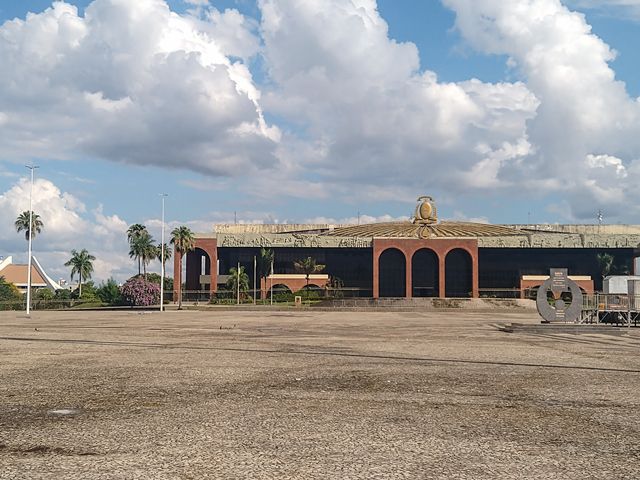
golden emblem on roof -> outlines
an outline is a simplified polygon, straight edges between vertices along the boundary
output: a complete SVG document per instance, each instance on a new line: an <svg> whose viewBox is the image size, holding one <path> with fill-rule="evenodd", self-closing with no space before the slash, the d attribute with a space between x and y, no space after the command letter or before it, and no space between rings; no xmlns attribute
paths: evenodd
<svg viewBox="0 0 640 480"><path fill-rule="evenodd" d="M434 201L432 197L428 196L422 196L417 199L418 203L416 207L414 216L412 220L413 224L421 224L425 225L430 224L434 224L438 222L437 215L437 209Z"/></svg>

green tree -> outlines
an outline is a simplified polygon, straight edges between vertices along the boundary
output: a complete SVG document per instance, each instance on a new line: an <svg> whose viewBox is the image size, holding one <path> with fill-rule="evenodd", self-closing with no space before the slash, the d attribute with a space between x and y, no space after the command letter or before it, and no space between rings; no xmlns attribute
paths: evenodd
<svg viewBox="0 0 640 480"><path fill-rule="evenodd" d="M85 249L83 249L79 252L73 249L71 252L72 258L63 265L72 267L71 274L71 280L73 281L75 275L77 274L79 278L79 296L82 297L82 281L85 280L90 279L93 272L93 261L97 258L91 254Z"/></svg>
<svg viewBox="0 0 640 480"><path fill-rule="evenodd" d="M109 278L106 283L104 282L97 288L96 293L97 297L103 302L109 305L118 305L122 304L122 298L121 294L120 289L117 283L113 278Z"/></svg>
<svg viewBox="0 0 640 480"><path fill-rule="evenodd" d="M9 282L4 279L4 277L0 276L0 310L9 310L18 309L22 307L23 295L14 284Z"/></svg>
<svg viewBox="0 0 640 480"><path fill-rule="evenodd" d="M148 273L147 276L147 280L149 283L153 283L159 285L160 285L161 276L159 274L155 273ZM165 291L168 290L172 290L173 288L173 279L169 277L165 277L164 282Z"/></svg>
<svg viewBox="0 0 640 480"><path fill-rule="evenodd" d="M70 290L66 289L59 289L55 291L54 299L60 301L67 301L71 299L71 294Z"/></svg>
<svg viewBox="0 0 640 480"><path fill-rule="evenodd" d="M138 266L139 270L138 274L140 274L140 267L142 266L143 273L146 279L146 267L151 261L153 259L157 257L157 249L154 243L153 237L145 230L131 238L129 256L138 260Z"/></svg>
<svg viewBox="0 0 640 480"><path fill-rule="evenodd" d="M274 261L274 251L270 249L261 248L259 256L257 258L257 265L260 278L265 280L265 285L267 277L271 274L271 268Z"/></svg>
<svg viewBox="0 0 640 480"><path fill-rule="evenodd" d="M84 283L82 291L77 297L84 302L88 301L91 302L96 302L100 300L97 294L98 289L95 285L93 281L89 281Z"/></svg>
<svg viewBox="0 0 640 480"><path fill-rule="evenodd" d="M33 228L31 230L29 223L30 211L23 211L17 218L14 224L17 231L19 233L24 230L25 234L25 240L29 240L29 231L32 230L32 239L43 230L44 225L39 215L32 212L32 220L31 224Z"/></svg>
<svg viewBox="0 0 640 480"><path fill-rule="evenodd" d="M172 258L172 250L170 249L168 244L164 243L164 260L162 257L162 243L159 243L156 248L157 248L157 259L162 265L162 269L161 273L164 272L166 276L166 262Z"/></svg>
<svg viewBox="0 0 640 480"><path fill-rule="evenodd" d="M602 277L603 279L607 276L613 273L614 265L614 258L612 254L606 253L600 253L596 255Z"/></svg>
<svg viewBox="0 0 640 480"><path fill-rule="evenodd" d="M317 273L322 271L326 266L322 264L318 264L314 258L310 257L305 258L294 262L294 268L301 273L305 274L307 288L309 284L309 278L311 274Z"/></svg>
<svg viewBox="0 0 640 480"><path fill-rule="evenodd" d="M37 308L44 309L51 308L53 307L54 291L47 288L40 288L35 291L34 296L33 296L37 306Z"/></svg>
<svg viewBox="0 0 640 480"><path fill-rule="evenodd" d="M13 283L6 281L4 277L0 275L0 301L10 300L14 300L23 296L18 289Z"/></svg>
<svg viewBox="0 0 640 480"><path fill-rule="evenodd" d="M239 272L236 266L229 269L229 276L226 283L226 288L231 292L233 292L234 298L237 294L239 284L240 295L243 299L245 297L249 289L249 277L245 270L244 266L240 266Z"/></svg>
<svg viewBox="0 0 640 480"><path fill-rule="evenodd" d="M127 239L130 246L130 250L129 254L130 258L135 258L138 263L138 274L141 275L141 265L142 257L137 254L134 250L133 244L139 237L144 235L148 235L148 232L146 226L142 224L133 224L128 228L127 233Z"/></svg>
<svg viewBox="0 0 640 480"><path fill-rule="evenodd" d="M142 224L133 224L128 228L127 233L127 238L129 242L129 243L136 237L140 235L144 232L148 233L147 230L146 226Z"/></svg>
<svg viewBox="0 0 640 480"><path fill-rule="evenodd" d="M174 229L171 233L171 239L170 243L174 245L175 250L181 259L187 252L192 251L195 247L195 238L193 233L187 226L181 226ZM182 309L182 287L180 290L178 309ZM182 270L179 273L179 285L182 286Z"/></svg>

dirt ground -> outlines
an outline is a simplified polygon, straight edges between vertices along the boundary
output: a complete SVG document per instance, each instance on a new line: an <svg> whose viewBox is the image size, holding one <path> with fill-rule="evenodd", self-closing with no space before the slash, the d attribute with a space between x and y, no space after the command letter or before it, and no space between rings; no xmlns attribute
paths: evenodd
<svg viewBox="0 0 640 480"><path fill-rule="evenodd" d="M626 335L539 333L502 333L490 325L496 322L538 322L534 312L457 312L399 313L183 311L160 313L36 312L30 320L21 313L0 313L0 479L471 479L640 479L640 330Z"/></svg>

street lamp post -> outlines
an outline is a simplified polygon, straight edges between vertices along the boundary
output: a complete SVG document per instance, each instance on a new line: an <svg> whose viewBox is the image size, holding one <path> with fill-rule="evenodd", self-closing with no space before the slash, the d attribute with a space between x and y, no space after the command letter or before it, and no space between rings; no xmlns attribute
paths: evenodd
<svg viewBox="0 0 640 480"><path fill-rule="evenodd" d="M165 267L165 205L165 198L169 195L165 193L160 194L162 201L161 231L161 269L160 292L160 312L163 312L164 308L164 289Z"/></svg>
<svg viewBox="0 0 640 480"><path fill-rule="evenodd" d="M28 315L30 315L31 292L31 281L32 273L31 275L32 263L32 239L33 221L32 200L34 177L34 170L40 167L32 165L26 165L26 168L30 169L31 173L31 180L29 202L29 226L28 233L29 231L28 240L28 267L27 290L26 313Z"/></svg>

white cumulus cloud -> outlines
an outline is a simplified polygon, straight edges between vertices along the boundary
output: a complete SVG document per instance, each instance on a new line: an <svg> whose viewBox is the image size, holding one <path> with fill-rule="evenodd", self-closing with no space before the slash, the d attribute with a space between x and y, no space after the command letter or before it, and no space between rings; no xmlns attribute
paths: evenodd
<svg viewBox="0 0 640 480"><path fill-rule="evenodd" d="M492 183L501 165L516 161L529 153L526 129L527 121L535 116L539 101L523 83L484 83L474 79L457 83L439 81L435 72L421 69L416 46L411 43L400 43L390 38L387 25L373 0L344 1L338 0L260 0L262 15L261 32L267 69L274 84L262 101L268 110L286 118L303 134L283 137L282 151L305 151L305 155L298 156L297 167L335 192L342 190L341 184L350 184L349 194L366 190L375 185L386 188L403 187L415 194L441 188ZM495 165L486 182L471 181L469 174L490 156ZM300 146L300 138L306 139L304 148Z"/></svg>
<svg viewBox="0 0 640 480"><path fill-rule="evenodd" d="M104 215L102 207L88 213L85 205L70 193L61 191L56 185L47 179L40 178L35 180L33 191L33 211L39 215L44 225L42 232L33 239L33 251L49 274L54 278L69 278L69 269L63 265L70 257L70 250L85 248L96 257L93 278L99 280L105 280L112 276L120 280L124 280L133 274L133 262L128 259L128 246L126 242L126 224L118 215ZM13 256L16 262L26 261L27 244L23 233L17 233L13 223L21 212L28 211L29 207L30 179L25 178L17 180L10 188L0 194L0 256Z"/></svg>
<svg viewBox="0 0 640 480"><path fill-rule="evenodd" d="M253 34L236 12L208 11L213 19L208 30L199 29L200 19L171 12L165 0L95 0L86 8L84 16L79 16L76 6L57 1L44 12L6 22L0 26L0 63L4 67L0 79L0 157L19 157L75 158L84 155L120 162L190 169L213 175L232 175L240 171L249 172L256 168L270 168L278 163L273 153L279 138L278 129L265 123L260 104L260 93L243 61L229 57L255 49Z"/></svg>

